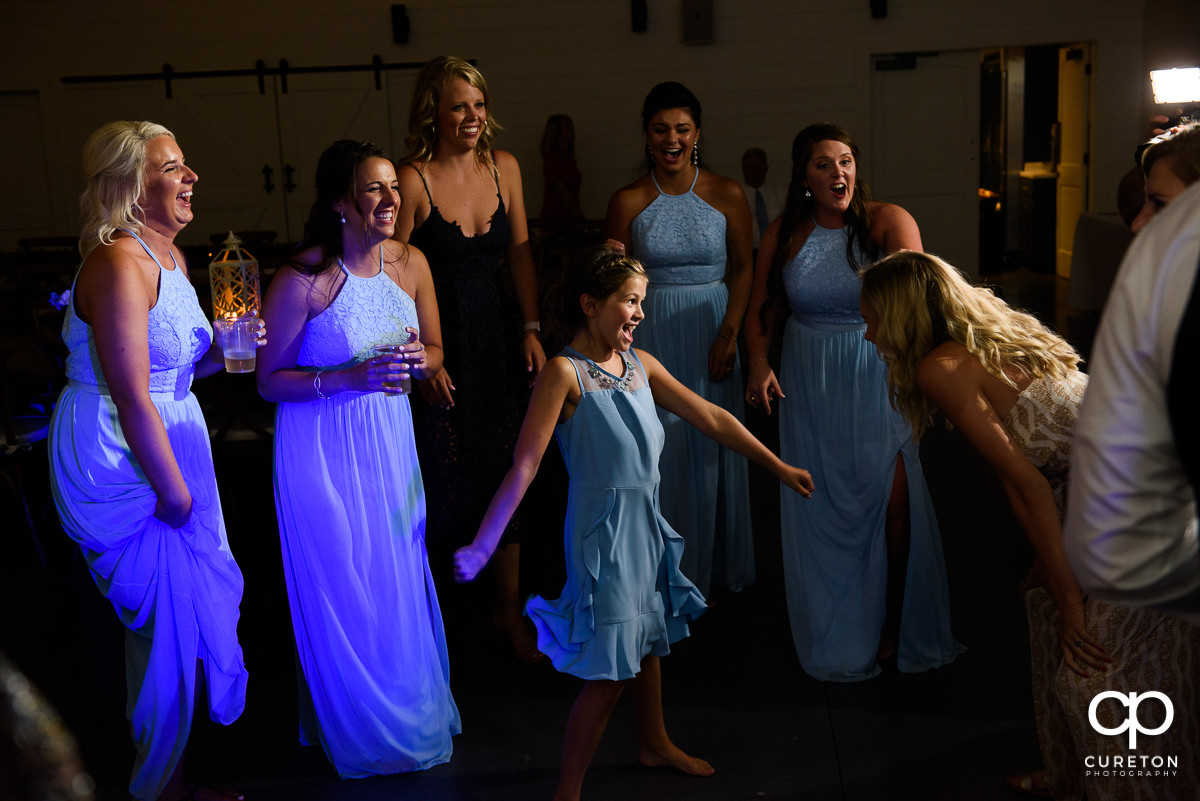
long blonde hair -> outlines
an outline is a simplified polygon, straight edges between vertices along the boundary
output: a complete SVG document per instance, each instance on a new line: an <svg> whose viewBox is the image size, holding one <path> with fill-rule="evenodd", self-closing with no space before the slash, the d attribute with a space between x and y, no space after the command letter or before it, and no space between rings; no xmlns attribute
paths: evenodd
<svg viewBox="0 0 1200 801"><path fill-rule="evenodd" d="M917 385L917 370L923 358L943 341L956 341L978 358L988 372L1015 389L1019 388L1008 372L1014 367L1032 380L1047 376L1062 378L1077 368L1081 358L1071 345L1031 315L1012 308L987 289L971 285L957 269L934 255L906 250L883 259L863 274L862 304L878 318L874 342L886 362L892 403L910 423L918 439L930 423L934 408Z"/></svg>
<svg viewBox="0 0 1200 801"><path fill-rule="evenodd" d="M409 113L409 132L405 140L407 152L401 163L426 163L435 156L437 144L437 113L442 92L449 80L462 79L482 93L485 105L486 117L475 148L476 161L481 168L493 168L492 152L495 136L502 128L492 114L490 98L486 82L477 68L461 58L445 55L436 57L425 64L417 78Z"/></svg>
<svg viewBox="0 0 1200 801"><path fill-rule="evenodd" d="M84 257L99 244L112 244L116 231L129 230L138 235L144 227L143 211L140 205L144 184L146 155L149 141L161 136L169 136L174 139L174 134L162 125L146 121L118 121L104 125L89 136L83 148L83 170L86 186L80 198L82 224L78 248Z"/></svg>

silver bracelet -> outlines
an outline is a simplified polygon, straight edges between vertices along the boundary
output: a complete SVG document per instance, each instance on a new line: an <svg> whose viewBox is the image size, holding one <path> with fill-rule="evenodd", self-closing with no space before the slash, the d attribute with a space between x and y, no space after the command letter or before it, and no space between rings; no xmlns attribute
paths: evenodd
<svg viewBox="0 0 1200 801"><path fill-rule="evenodd" d="M325 400L329 398L322 393L321 373L324 371L318 370L315 375L313 383L318 399Z"/></svg>
<svg viewBox="0 0 1200 801"><path fill-rule="evenodd" d="M540 321L532 321L524 323L523 332L527 333L532 332L540 333L541 329Z"/></svg>

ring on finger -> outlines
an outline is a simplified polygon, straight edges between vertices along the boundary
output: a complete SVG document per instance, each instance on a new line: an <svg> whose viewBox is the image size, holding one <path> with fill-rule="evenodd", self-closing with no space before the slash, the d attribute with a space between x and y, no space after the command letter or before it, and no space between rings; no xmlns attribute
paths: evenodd
<svg viewBox="0 0 1200 801"><path fill-rule="evenodd" d="M1082 640L1078 639L1074 641L1074 646L1078 648L1081 648L1083 644Z"/></svg>

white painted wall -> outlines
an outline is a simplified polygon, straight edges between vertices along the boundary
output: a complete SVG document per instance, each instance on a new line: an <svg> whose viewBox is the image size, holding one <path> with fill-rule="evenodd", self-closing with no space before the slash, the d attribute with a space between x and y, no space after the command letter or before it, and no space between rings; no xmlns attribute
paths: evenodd
<svg viewBox="0 0 1200 801"><path fill-rule="evenodd" d="M632 33L627 0L409 0L412 36L407 46L392 43L389 4L375 0L299 1L208 0L202 3L66 0L0 2L0 93L32 92L41 98L43 150L52 218L43 233L72 234L80 144L88 131L62 130L76 96L58 80L65 75L155 72L168 62L178 71L252 67L257 58L273 65L284 57L294 66L368 62L377 53L387 62L418 61L445 52L476 59L492 88L494 112L506 128L499 145L515 153L523 165L529 207L540 206L540 167L536 150L545 118L552 113L569 113L576 121L578 157L584 177L584 210L602 217L610 192L630 179L641 151L639 112L644 93L658 80L680 80L704 102L703 154L713 170L736 177L740 152L749 145L763 146L769 154L773 179L786 184L791 140L800 127L817 120L839 121L857 135L864 153L871 153L871 54L892 52L961 49L1077 41L1096 42L1092 208L1113 210L1113 190L1149 113L1143 68L1144 6L1135 0L891 0L887 19L871 20L867 0L714 0L715 42L709 45L683 45L679 0L649 0L649 31ZM158 90L136 92L114 106L114 115L156 118L167 101ZM5 149L25 148L29 135L0 122ZM1167 0L1164 6L1195 15L1195 0ZM392 120L402 122L408 111L393 101ZM930 130L929 146L935 149L942 132ZM10 197L24 190L1 179ZM401 143L403 130L394 130L393 145Z"/></svg>

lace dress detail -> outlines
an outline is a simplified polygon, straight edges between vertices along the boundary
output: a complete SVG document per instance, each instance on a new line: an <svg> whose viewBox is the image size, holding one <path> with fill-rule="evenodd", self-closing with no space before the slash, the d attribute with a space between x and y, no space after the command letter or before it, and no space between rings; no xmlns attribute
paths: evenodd
<svg viewBox="0 0 1200 801"><path fill-rule="evenodd" d="M695 180L688 192L678 196L661 193L631 222L631 254L643 262L649 276L644 319L637 328L637 347L653 354L676 379L708 401L744 420L740 361L736 358L731 376L720 382L711 379L708 368L709 349L718 336L730 298L723 280L727 258L727 222L724 215L694 192ZM662 513L687 541L682 568L704 594L714 584L736 592L755 584L754 554L749 512L748 467L745 457L716 443L670 412L659 409L658 414L667 435L660 469L670 478L661 488Z"/></svg>
<svg viewBox="0 0 1200 801"><path fill-rule="evenodd" d="M1065 508L1066 491L1069 474L1071 443L1078 417L1078 410L1087 386L1087 375L1073 369L1063 381L1046 377L1031 382L1021 394L1002 422L1011 439L1019 444L1028 460L1046 476L1054 490L1055 500L1061 518Z"/></svg>
<svg viewBox="0 0 1200 801"><path fill-rule="evenodd" d="M400 345L408 342L407 327L419 329L415 302L383 271L381 262L381 271L371 278L359 278L342 268L345 282L334 302L326 309L308 322L306 333L298 357L298 366L326 369L337 369L359 363L378 355L373 349L379 345Z"/></svg>
<svg viewBox="0 0 1200 801"><path fill-rule="evenodd" d="M173 270L160 269L158 295L155 305L149 310L148 339L150 363L150 391L172 394L188 392L194 373L194 364L206 354L212 342L212 328L199 305L194 287L175 262L172 253ZM105 386L95 349L93 329L78 317L72 300L65 316L62 335L69 352L66 362L67 378L86 384Z"/></svg>
<svg viewBox="0 0 1200 801"><path fill-rule="evenodd" d="M782 273L791 313L798 321L808 324L857 325L865 323L859 309L861 281L857 272L846 263L846 229L827 229L816 224L803 245L801 254L787 263ZM861 265L865 260L860 249L855 242L855 258Z"/></svg>
<svg viewBox="0 0 1200 801"><path fill-rule="evenodd" d="M501 285L500 263L511 241L511 229L496 175L497 207L486 231L467 237L458 223L445 220L421 175L431 207L429 217L411 234L410 243L422 251L430 264L440 314L444 351L444 367L453 381L455 405L449 410L429 405L414 392L413 411L417 441L428 494L429 528L437 569L448 572L453 549L470 541L509 465L528 399L527 377L520 351L520 335L514 305ZM503 542L516 542L516 523L511 523Z"/></svg>

